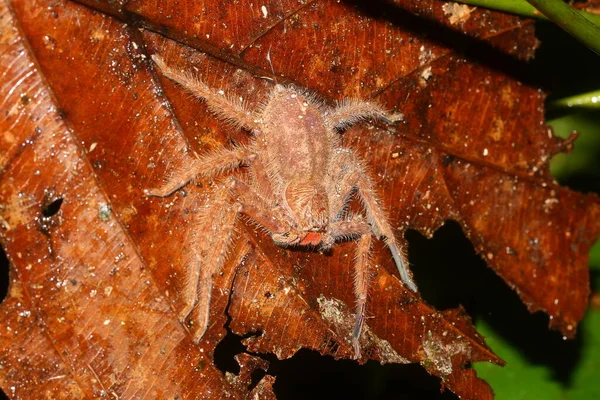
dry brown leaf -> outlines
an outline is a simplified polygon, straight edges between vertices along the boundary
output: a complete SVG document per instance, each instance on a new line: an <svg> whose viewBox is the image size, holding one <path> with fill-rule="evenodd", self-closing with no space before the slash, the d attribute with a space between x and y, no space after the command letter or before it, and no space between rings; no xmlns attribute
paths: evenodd
<svg viewBox="0 0 600 400"><path fill-rule="evenodd" d="M571 337L585 309L588 293L587 253L599 230L599 200L555 185L546 164L552 155L569 147L571 142L555 138L543 123L543 92L526 76L523 61L532 57L536 42L531 24L515 17L479 10L453 23L443 11L443 3L400 1L369 7L356 3L318 2L276 2L264 4L86 1L91 8L67 1L4 0L0 5L1 145L0 215L4 229L1 238L12 265L9 297L2 303L4 334L0 339L0 384L11 398L195 398L271 396L274 379L267 374L250 392L251 373L268 365L257 353L271 353L284 360L304 346L338 358L351 357L350 333L353 321L352 243L336 245L330 254L283 250L244 223L224 271L215 284L209 330L199 345L193 344L188 327L178 322L182 266L195 250L185 245L190 227L203 203L210 200L210 182L202 181L167 199L147 199L142 190L155 186L191 151L201 152L232 141L245 142L247 135L221 123L179 88L160 77L148 57L156 52L171 63L199 73L210 86L240 95L255 107L274 83L260 77L270 75L269 55L278 80L310 88L330 101L347 97L372 98L405 115L405 122L393 128L363 124L346 131L343 139L370 163L400 240L409 227L430 235L448 219L457 220L486 262L516 290L530 309L548 312L552 325ZM464 365L479 361L499 362L461 310L437 311L402 286L387 252L378 245L373 261L375 273L371 286L363 358L396 363L420 363L462 399L492 398L491 388ZM213 365L213 350L226 334L225 326L245 339L248 352L238 355L240 375L224 374Z"/></svg>

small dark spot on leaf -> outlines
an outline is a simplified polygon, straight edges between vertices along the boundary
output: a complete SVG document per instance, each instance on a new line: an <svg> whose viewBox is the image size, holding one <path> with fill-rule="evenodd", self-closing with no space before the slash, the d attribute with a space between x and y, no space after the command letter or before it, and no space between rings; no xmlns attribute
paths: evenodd
<svg viewBox="0 0 600 400"><path fill-rule="evenodd" d="M194 368L195 371L200 371L205 368L206 364L207 363L203 360L199 360L197 364Z"/></svg>
<svg viewBox="0 0 600 400"><path fill-rule="evenodd" d="M44 200L41 207L41 218L35 218L39 225L39 230L45 235L49 236L52 228L56 226L60 223L60 218L57 217L58 212L59 212L63 202L63 198L56 198L54 194L52 189L48 189L44 196ZM52 253L52 249L50 247L49 251Z"/></svg>
<svg viewBox="0 0 600 400"><path fill-rule="evenodd" d="M454 157L450 155L444 155L442 163L444 167L446 167L451 164L454 159Z"/></svg>
<svg viewBox="0 0 600 400"><path fill-rule="evenodd" d="M65 110L61 108L57 108L56 111L56 115L58 120L63 120L67 119L67 114Z"/></svg>
<svg viewBox="0 0 600 400"><path fill-rule="evenodd" d="M59 211L61 207L63 202L63 198L57 198L49 202L45 202L45 203L42 207L42 214L44 218L48 218L53 216L57 214Z"/></svg>

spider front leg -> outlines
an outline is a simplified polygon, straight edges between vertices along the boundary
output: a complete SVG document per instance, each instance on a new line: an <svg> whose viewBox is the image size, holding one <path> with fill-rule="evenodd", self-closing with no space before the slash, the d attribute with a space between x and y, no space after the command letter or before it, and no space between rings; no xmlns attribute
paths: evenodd
<svg viewBox="0 0 600 400"><path fill-rule="evenodd" d="M257 117L245 107L243 101L238 98L226 95L223 91L216 91L207 86L201 79L187 71L174 68L166 64L159 55L153 54L152 59L165 76L179 84L193 95L206 101L209 108L214 114L223 120L231 123L237 127L245 129L249 131L256 131L260 128Z"/></svg>
<svg viewBox="0 0 600 400"><path fill-rule="evenodd" d="M358 99L347 99L337 104L339 105L325 116L329 126L330 126L334 129L342 129L368 118L374 118L381 119L388 122L395 122L403 118L402 114L391 114L385 111L382 107L377 104Z"/></svg>
<svg viewBox="0 0 600 400"><path fill-rule="evenodd" d="M173 171L171 175L161 187L145 190L145 193L150 196L165 197L170 195L193 179L198 176L213 177L225 171L237 168L255 158L255 154L251 150L244 146L240 146L229 149L219 149L200 156L196 156L185 162Z"/></svg>
<svg viewBox="0 0 600 400"><path fill-rule="evenodd" d="M231 187L232 195L237 201L240 206L240 212L248 216L253 221L265 230L270 235L276 234L281 232L288 231L290 227L284 227L284 222L281 215L275 215L275 211L256 191L245 183L237 179L231 179Z"/></svg>
<svg viewBox="0 0 600 400"><path fill-rule="evenodd" d="M342 174L332 174L332 176L337 175L335 181L341 196L337 196L338 202L331 209L339 210L343 209L345 204L346 199L350 197L352 190L357 189L359 195L366 213L368 221L374 234L379 238L384 240L391 253L396 265L403 283L407 287L413 292L417 292L417 287L412 278L412 274L408 268L408 263L400 249L387 216L380 204L371 180L365 170L362 166L357 155L351 149L341 148L332 164L333 171L342 171Z"/></svg>
<svg viewBox="0 0 600 400"><path fill-rule="evenodd" d="M355 185L357 188L367 214L367 218L372 227L373 231L378 237L383 239L390 251L394 260L403 283L407 287L413 292L417 293L417 287L412 278L412 274L408 267L408 263L397 242L387 216L381 207L370 179L362 170L356 170L356 181Z"/></svg>

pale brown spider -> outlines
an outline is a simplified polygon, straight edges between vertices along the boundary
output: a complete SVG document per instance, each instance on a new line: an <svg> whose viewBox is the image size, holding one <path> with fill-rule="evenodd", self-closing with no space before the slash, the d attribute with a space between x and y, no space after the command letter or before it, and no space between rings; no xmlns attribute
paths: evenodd
<svg viewBox="0 0 600 400"><path fill-rule="evenodd" d="M197 244L199 263L189 267L188 280L184 284L185 307L179 315L184 321L193 309L193 319L197 329L195 339L199 341L207 328L213 278L224 263L237 216L241 213L265 229L278 246L317 246L328 250L336 241L356 238L357 252L355 262L355 292L357 303L352 341L356 359L360 356L359 341L364 321L369 281L369 257L372 235L384 240L392 255L404 283L412 292L417 290L387 217L381 206L372 183L363 163L352 149L342 146L338 131L367 118L377 118L393 122L394 118L377 105L360 100L345 100L334 108L327 107L306 92L291 86L275 85L263 107L256 111L248 111L241 102L212 89L191 74L170 67L155 54L152 58L163 74L206 102L210 110L219 117L248 131L254 136L249 145L220 149L194 158L191 164L175 170L163 187L146 191L148 195L164 197L171 194L199 175L212 179L224 171L247 167L247 178L229 176L223 189L213 199L219 205L218 218L212 220L211 234L203 235ZM349 214L346 210L348 201L356 191L361 199L366 216Z"/></svg>

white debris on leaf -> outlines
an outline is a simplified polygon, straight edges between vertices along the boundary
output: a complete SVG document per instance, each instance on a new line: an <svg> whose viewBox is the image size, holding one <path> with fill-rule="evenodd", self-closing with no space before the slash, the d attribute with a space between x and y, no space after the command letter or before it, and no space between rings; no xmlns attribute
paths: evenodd
<svg viewBox="0 0 600 400"><path fill-rule="evenodd" d="M322 295L317 300L319 307L320 314L325 321L333 325L339 333L346 331L351 333L354 323L354 316L350 312L347 305L340 300L333 298L328 298ZM379 337L365 323L362 347L376 349L377 356L378 361L384 364L388 363L407 364L411 362L409 360L399 355L388 341Z"/></svg>
<svg viewBox="0 0 600 400"><path fill-rule="evenodd" d="M446 16L449 16L449 20L450 24L454 25L458 23L464 23L470 18L470 14L475 10L475 8L471 8L466 5L452 2L448 2L443 5L442 8Z"/></svg>
<svg viewBox="0 0 600 400"><path fill-rule="evenodd" d="M433 364L442 376L447 376L453 373L452 356L462 353L470 353L470 350L467 344L463 341L457 340L453 342L444 344L440 337L435 337L432 331L427 331L427 337L423 343L423 349L427 357L424 362ZM467 354L467 358L469 358L471 354Z"/></svg>

